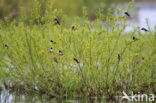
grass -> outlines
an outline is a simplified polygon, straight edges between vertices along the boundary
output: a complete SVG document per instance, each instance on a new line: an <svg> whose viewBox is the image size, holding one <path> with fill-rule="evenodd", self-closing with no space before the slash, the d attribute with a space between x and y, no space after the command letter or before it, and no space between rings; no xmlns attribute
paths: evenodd
<svg viewBox="0 0 156 103"><path fill-rule="evenodd" d="M111 15L105 16L101 13L95 21L90 22L87 17L84 10L84 17L75 19L71 24L67 24L65 18L60 20L60 25L54 21L42 23L27 23L20 21L6 22L8 21L1 21L0 26L0 81L1 85L4 84L5 88L11 91L17 91L23 93L33 93L50 97L71 96L88 96L90 97L95 96L99 97L106 96L112 98L124 91L129 93L130 91L145 93L156 93L155 89L156 87L155 83L156 63L156 33L151 31L145 33L141 32L139 28L135 28L133 31L126 33L125 29L128 25L126 22L126 16L113 16ZM59 51L63 53L61 55Z"/></svg>

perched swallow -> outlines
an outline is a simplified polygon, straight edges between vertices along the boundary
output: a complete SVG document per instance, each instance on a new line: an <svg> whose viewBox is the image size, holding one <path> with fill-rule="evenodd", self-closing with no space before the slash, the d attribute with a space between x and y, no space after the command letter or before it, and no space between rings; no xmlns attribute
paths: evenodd
<svg viewBox="0 0 156 103"><path fill-rule="evenodd" d="M55 41L51 40L49 41L52 43Z"/></svg>
<svg viewBox="0 0 156 103"><path fill-rule="evenodd" d="M5 81L4 80L3 86L4 84L5 89L8 90L9 88L9 87Z"/></svg>
<svg viewBox="0 0 156 103"><path fill-rule="evenodd" d="M54 19L55 23L56 24L60 25L60 23L58 19L56 18Z"/></svg>
<svg viewBox="0 0 156 103"><path fill-rule="evenodd" d="M143 28L140 29L144 31L147 32L149 31L147 29L143 27Z"/></svg>
<svg viewBox="0 0 156 103"><path fill-rule="evenodd" d="M119 53L118 55L118 59L119 61L121 57Z"/></svg>
<svg viewBox="0 0 156 103"><path fill-rule="evenodd" d="M60 49L59 51L59 55L63 55L62 51Z"/></svg>
<svg viewBox="0 0 156 103"><path fill-rule="evenodd" d="M54 51L52 47L50 49L50 53L52 53Z"/></svg>
<svg viewBox="0 0 156 103"><path fill-rule="evenodd" d="M72 30L75 31L76 30L75 26L72 26Z"/></svg>
<svg viewBox="0 0 156 103"><path fill-rule="evenodd" d="M6 44L5 43L5 48L8 49L8 45Z"/></svg>
<svg viewBox="0 0 156 103"><path fill-rule="evenodd" d="M74 60L76 63L80 63L75 57Z"/></svg>
<svg viewBox="0 0 156 103"><path fill-rule="evenodd" d="M50 40L51 43L55 44L57 43L52 40Z"/></svg>
<svg viewBox="0 0 156 103"><path fill-rule="evenodd" d="M124 14L129 17L130 17L130 14L127 12L124 13Z"/></svg>
<svg viewBox="0 0 156 103"><path fill-rule="evenodd" d="M134 41L139 40L137 38L133 36L133 39Z"/></svg>

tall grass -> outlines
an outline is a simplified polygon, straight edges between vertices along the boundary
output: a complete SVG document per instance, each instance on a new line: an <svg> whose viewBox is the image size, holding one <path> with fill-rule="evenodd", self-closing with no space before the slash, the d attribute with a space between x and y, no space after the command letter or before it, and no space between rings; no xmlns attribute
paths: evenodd
<svg viewBox="0 0 156 103"><path fill-rule="evenodd" d="M124 32L128 25L126 22L126 16L113 16L110 11L107 16L101 13L97 13L98 18L94 21L90 22L88 18L86 9L84 9L84 16L81 18L77 17L72 24L67 25L66 21L67 17L60 16L64 18L59 20L57 15L63 15L57 12L53 17L49 17L51 22L32 24L25 24L25 22L20 22L14 21L10 23L6 21L0 21L0 26L0 83L8 87L9 90L27 93L31 93L44 94L51 97L66 96L96 96L101 97L105 95L111 98L123 91L129 92L132 91L145 93L143 92L155 93L156 83L155 79L156 67L156 36L154 32L150 32L144 33L140 31L140 28L135 28L135 30L128 33ZM53 20L55 17L60 21L60 25ZM50 51L52 47L54 51ZM59 53L61 51L61 56Z"/></svg>

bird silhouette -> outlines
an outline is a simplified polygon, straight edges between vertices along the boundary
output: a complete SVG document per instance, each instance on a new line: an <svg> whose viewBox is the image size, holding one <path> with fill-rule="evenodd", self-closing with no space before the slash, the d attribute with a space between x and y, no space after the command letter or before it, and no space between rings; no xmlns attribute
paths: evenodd
<svg viewBox="0 0 156 103"><path fill-rule="evenodd" d="M52 47L50 49L50 53L52 53L54 51Z"/></svg>
<svg viewBox="0 0 156 103"><path fill-rule="evenodd" d="M59 51L59 55L63 55L62 51L60 49Z"/></svg>
<svg viewBox="0 0 156 103"><path fill-rule="evenodd" d="M143 28L140 29L144 31L147 32L149 31L147 29L143 27Z"/></svg>
<svg viewBox="0 0 156 103"><path fill-rule="evenodd" d="M127 12L125 12L125 15L129 17L130 17L130 14Z"/></svg>
<svg viewBox="0 0 156 103"><path fill-rule="evenodd" d="M134 41L139 40L137 38L133 36L133 39Z"/></svg>
<svg viewBox="0 0 156 103"><path fill-rule="evenodd" d="M72 26L72 30L75 31L76 30L75 26Z"/></svg>
<svg viewBox="0 0 156 103"><path fill-rule="evenodd" d="M118 55L118 59L119 61L121 57L119 53Z"/></svg>
<svg viewBox="0 0 156 103"><path fill-rule="evenodd" d="M80 63L75 57L74 60L76 63Z"/></svg>
<svg viewBox="0 0 156 103"><path fill-rule="evenodd" d="M60 23L58 19L56 18L54 19L55 23L56 24L60 25Z"/></svg>
<svg viewBox="0 0 156 103"><path fill-rule="evenodd" d="M6 44L4 45L6 49L8 49L8 45Z"/></svg>
<svg viewBox="0 0 156 103"><path fill-rule="evenodd" d="M57 43L52 40L50 40L51 43L55 44Z"/></svg>

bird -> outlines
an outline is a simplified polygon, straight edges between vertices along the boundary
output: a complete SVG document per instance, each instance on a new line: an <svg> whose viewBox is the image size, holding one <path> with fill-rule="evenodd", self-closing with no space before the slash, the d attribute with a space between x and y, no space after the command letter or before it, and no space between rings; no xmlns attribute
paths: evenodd
<svg viewBox="0 0 156 103"><path fill-rule="evenodd" d="M130 14L127 12L124 13L124 14L129 17L130 17Z"/></svg>
<svg viewBox="0 0 156 103"><path fill-rule="evenodd" d="M144 31L147 32L149 31L147 29L143 27L143 28L140 29Z"/></svg>
<svg viewBox="0 0 156 103"><path fill-rule="evenodd" d="M49 41L53 43L55 41L51 40Z"/></svg>
<svg viewBox="0 0 156 103"><path fill-rule="evenodd" d="M5 89L8 90L9 88L9 87L5 81L4 80L3 86L4 84Z"/></svg>
<svg viewBox="0 0 156 103"><path fill-rule="evenodd" d="M8 45L6 44L4 45L6 49L8 49Z"/></svg>
<svg viewBox="0 0 156 103"><path fill-rule="evenodd" d="M56 24L60 25L60 23L58 19L56 18L54 19L55 23Z"/></svg>
<svg viewBox="0 0 156 103"><path fill-rule="evenodd" d="M73 60L77 63L81 63L75 58Z"/></svg>
<svg viewBox="0 0 156 103"><path fill-rule="evenodd" d="M72 30L75 31L76 30L75 26L72 26Z"/></svg>
<svg viewBox="0 0 156 103"><path fill-rule="evenodd" d="M50 53L52 53L54 51L52 47L50 49Z"/></svg>
<svg viewBox="0 0 156 103"><path fill-rule="evenodd" d="M62 51L60 49L59 51L59 55L63 55Z"/></svg>
<svg viewBox="0 0 156 103"><path fill-rule="evenodd" d="M134 41L139 40L137 38L133 36L133 39Z"/></svg>
<svg viewBox="0 0 156 103"><path fill-rule="evenodd" d="M50 40L51 43L55 44L57 43L52 40Z"/></svg>
<svg viewBox="0 0 156 103"><path fill-rule="evenodd" d="M119 61L121 57L119 53L118 55L118 59Z"/></svg>

